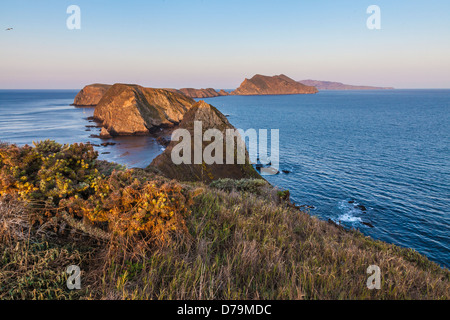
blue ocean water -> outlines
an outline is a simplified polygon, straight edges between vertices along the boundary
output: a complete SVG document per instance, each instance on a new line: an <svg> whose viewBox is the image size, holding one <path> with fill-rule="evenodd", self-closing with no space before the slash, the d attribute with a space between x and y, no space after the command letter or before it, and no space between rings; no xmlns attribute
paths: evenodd
<svg viewBox="0 0 450 320"><path fill-rule="evenodd" d="M94 108L81 108L70 106L79 90L0 90L0 140L15 143L21 145L27 144L31 145L33 141L38 141L48 139L55 140L61 143L90 142L96 146L109 141L117 145L107 147L99 146L94 148L99 152L99 159L112 161L132 167L146 167L161 152L161 148L153 137L142 136L138 137L120 137L113 139L101 140L92 136L99 135L100 129L95 127L97 124L88 118L93 116Z"/></svg>
<svg viewBox="0 0 450 320"><path fill-rule="evenodd" d="M228 116L231 123L240 129L280 129L280 168L292 173L266 177L273 185L290 190L293 200L298 204L314 206L310 213L326 220L331 219L350 228L356 228L374 238L417 250L443 266L450 267L450 90L392 90L386 91L324 91L314 95L268 96L232 96L204 99ZM105 142L90 136L100 133L87 118L93 115L93 108L77 108L70 106L77 91L0 91L0 140L21 144L44 139L53 139L62 143L87 142L98 144ZM162 150L153 137L125 137L108 140L117 145L97 148L101 158L130 166L146 167Z"/></svg>
<svg viewBox="0 0 450 320"><path fill-rule="evenodd" d="M292 171L292 173L266 177L269 182L281 188L289 189L295 202L316 207L309 212L325 220L331 219L348 227L359 229L365 234L387 242L414 249L446 267L450 267L450 90L390 90L386 91L324 91L314 95L270 96L229 96L205 100L225 114L230 114L229 121L239 129L280 129L280 169ZM366 207L366 211L361 210L358 205Z"/></svg>

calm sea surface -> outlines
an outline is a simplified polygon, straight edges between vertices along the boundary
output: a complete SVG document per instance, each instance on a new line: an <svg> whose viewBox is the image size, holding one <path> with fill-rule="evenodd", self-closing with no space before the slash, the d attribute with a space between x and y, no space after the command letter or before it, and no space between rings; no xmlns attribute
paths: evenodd
<svg viewBox="0 0 450 320"><path fill-rule="evenodd" d="M350 228L356 228L374 238L417 250L443 266L450 267L450 90L396 90L392 91L325 91L315 95L269 96L233 96L204 99L228 116L231 123L240 129L280 129L280 168L292 173L266 177L273 185L290 190L295 203L314 206L310 213L326 220L331 219ZM100 132L87 118L93 115L93 108L77 108L70 106L77 91L0 91L0 140L22 145L45 139L52 139L62 143L87 142L98 144L110 141L117 145L97 148L101 158L134 167L145 167L163 150L152 137L127 137L105 140L90 137ZM366 207L366 211L361 210L358 205Z"/></svg>

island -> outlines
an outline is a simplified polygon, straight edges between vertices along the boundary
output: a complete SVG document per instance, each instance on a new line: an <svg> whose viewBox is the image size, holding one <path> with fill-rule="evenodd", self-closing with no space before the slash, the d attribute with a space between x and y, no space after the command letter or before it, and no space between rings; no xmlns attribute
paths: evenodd
<svg viewBox="0 0 450 320"><path fill-rule="evenodd" d="M351 85L345 84L338 82L327 81L309 80L300 80L299 83L310 86L314 86L315 87L319 90L390 90L395 89L392 87L381 87L369 86Z"/></svg>
<svg viewBox="0 0 450 320"><path fill-rule="evenodd" d="M245 79L242 83L239 88L232 92L231 95L281 95L304 94L314 94L318 92L317 88L300 83L284 75L270 76L266 76L257 74L250 79Z"/></svg>

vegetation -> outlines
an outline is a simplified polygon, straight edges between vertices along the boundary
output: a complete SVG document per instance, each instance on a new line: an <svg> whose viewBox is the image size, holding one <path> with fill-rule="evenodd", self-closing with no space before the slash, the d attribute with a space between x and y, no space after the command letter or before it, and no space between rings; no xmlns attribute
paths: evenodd
<svg viewBox="0 0 450 320"><path fill-rule="evenodd" d="M33 147L20 147L4 144L0 146L0 299L448 299L450 295L450 272L412 250L373 240L356 231L347 231L312 217L292 206L288 200L289 192L274 190L263 180L218 180L209 186L199 183L181 183L166 179L149 170L129 170L99 161L91 146L83 145L62 146L48 140ZM82 270L82 290L69 291L65 285L67 278L66 267L77 264ZM369 265L378 265L382 272L381 290L367 290L367 269Z"/></svg>

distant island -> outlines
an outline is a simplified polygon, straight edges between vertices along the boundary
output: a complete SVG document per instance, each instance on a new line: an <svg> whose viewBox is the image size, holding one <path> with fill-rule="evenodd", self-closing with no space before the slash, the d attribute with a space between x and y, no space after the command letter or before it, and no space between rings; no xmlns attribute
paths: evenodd
<svg viewBox="0 0 450 320"><path fill-rule="evenodd" d="M201 89L187 88L183 88L178 90L176 89L166 89L173 92L181 93L191 98L209 98L229 95L229 93L223 90L217 91L213 88Z"/></svg>
<svg viewBox="0 0 450 320"><path fill-rule="evenodd" d="M266 76L258 74L249 79L245 79L239 87L230 93L223 90L218 90L211 88L202 89L188 88L177 89L169 88L163 90L179 94L194 99L198 99L209 98L232 95L280 95L303 94L314 94L322 90L389 90L395 88L389 87L359 86L353 85L349 85L338 82L311 80L296 81L289 77L283 74L274 76ZM92 84L84 87L76 96L73 105L76 106L97 106L102 98L112 86L107 84Z"/></svg>
<svg viewBox="0 0 450 320"><path fill-rule="evenodd" d="M325 81L313 80L300 80L299 83L310 86L314 86L315 87L319 90L390 90L395 89L392 87L381 87L369 86L351 85L345 84L338 82Z"/></svg>
<svg viewBox="0 0 450 320"><path fill-rule="evenodd" d="M314 94L318 92L317 88L300 83L284 75L272 76L265 76L257 74L250 79L245 79L238 89L232 92L231 95L278 95L301 94Z"/></svg>

